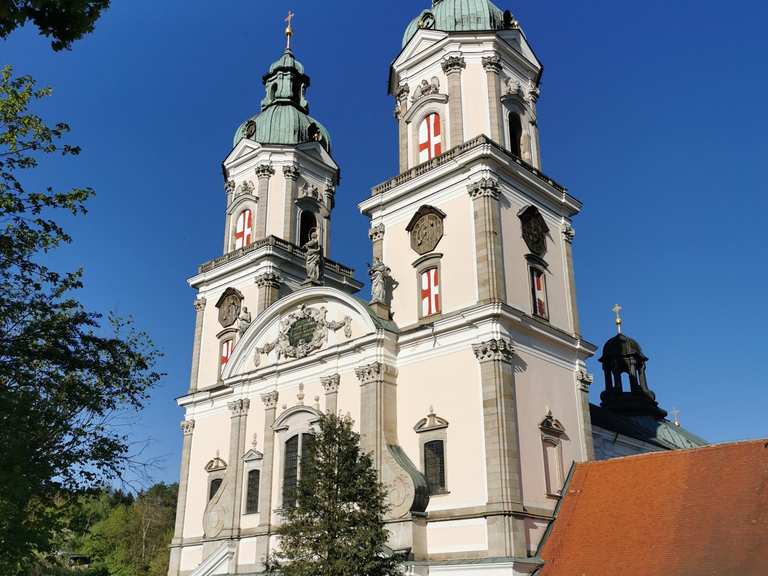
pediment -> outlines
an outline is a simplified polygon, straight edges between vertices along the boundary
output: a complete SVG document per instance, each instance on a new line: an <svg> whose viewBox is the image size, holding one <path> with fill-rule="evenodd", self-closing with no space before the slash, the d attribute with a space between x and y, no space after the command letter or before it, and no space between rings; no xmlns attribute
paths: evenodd
<svg viewBox="0 0 768 576"><path fill-rule="evenodd" d="M411 38L393 64L393 67L397 68L401 64L418 54L427 50L434 46L449 35L444 31L421 29Z"/></svg>
<svg viewBox="0 0 768 576"><path fill-rule="evenodd" d="M259 143L246 139L242 139L233 149L225 159L224 164L226 165L244 160L245 159L249 158L260 151L262 147Z"/></svg>
<svg viewBox="0 0 768 576"><path fill-rule="evenodd" d="M244 454L242 458L243 462L248 462L262 460L263 458L263 453L255 449L250 449Z"/></svg>

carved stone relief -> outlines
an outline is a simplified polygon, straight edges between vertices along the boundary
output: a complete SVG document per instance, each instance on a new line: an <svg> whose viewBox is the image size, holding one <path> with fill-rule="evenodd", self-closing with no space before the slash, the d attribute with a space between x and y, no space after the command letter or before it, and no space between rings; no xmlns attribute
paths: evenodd
<svg viewBox="0 0 768 576"><path fill-rule="evenodd" d="M423 206L417 212L411 220L406 229L410 234L410 240L411 248L417 253L421 255L431 252L435 249L442 238L444 233L443 221L446 215L439 210L430 206Z"/></svg>
<svg viewBox="0 0 768 576"><path fill-rule="evenodd" d="M519 213L522 225L522 236L531 253L537 256L542 257L546 254L547 248L546 240L549 229L543 217L537 208L533 206L529 206Z"/></svg>
<svg viewBox="0 0 768 576"><path fill-rule="evenodd" d="M432 77L430 81L423 79L419 85L415 89L411 98L413 104L425 96L433 94L438 94L440 89L440 83L438 77Z"/></svg>
<svg viewBox="0 0 768 576"><path fill-rule="evenodd" d="M243 298L243 295L237 290L231 287L226 289L216 304L218 311L218 319L220 324L225 328L233 325L240 315Z"/></svg>

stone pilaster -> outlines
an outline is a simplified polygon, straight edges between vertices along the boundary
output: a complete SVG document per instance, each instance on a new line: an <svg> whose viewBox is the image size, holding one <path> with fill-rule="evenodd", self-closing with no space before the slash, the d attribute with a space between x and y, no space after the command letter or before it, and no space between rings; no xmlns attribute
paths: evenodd
<svg viewBox="0 0 768 576"><path fill-rule="evenodd" d="M269 201L269 184L271 176L275 173L274 168L268 164L259 164L256 169L256 174L258 181L257 189L258 199L255 233L255 240L264 239L267 235L267 220Z"/></svg>
<svg viewBox="0 0 768 576"><path fill-rule="evenodd" d="M243 474L243 467L242 456L245 452L247 415L250 404L250 399L244 398L229 402L228 407L231 413L229 453L229 464L226 471L226 481L232 486L228 494L232 496L232 501L225 506L227 510L231 510L231 516L225 517L223 535L237 538L239 534L242 502Z"/></svg>
<svg viewBox="0 0 768 576"><path fill-rule="evenodd" d="M511 343L504 339L494 339L473 345L473 351L480 364L482 390L488 505L488 556L526 557L527 549L523 520L515 517L513 513L523 511L523 502L517 398L513 362L513 351Z"/></svg>
<svg viewBox="0 0 768 576"><path fill-rule="evenodd" d="M475 245L478 293L479 303L498 302L506 300L506 286L501 231L501 212L500 205L501 191L496 180L489 178L484 178L479 181L470 185L468 191L473 202L475 233Z"/></svg>
<svg viewBox="0 0 768 576"><path fill-rule="evenodd" d="M255 282L258 288L257 314L261 313L279 298L280 279L279 275L273 272L265 272L256 277Z"/></svg>
<svg viewBox="0 0 768 576"><path fill-rule="evenodd" d="M577 392L580 414L582 436L586 460L594 460L594 446L591 421L589 398L589 391L590 387L593 382L593 376L584 369L579 369L576 374L577 386Z"/></svg>
<svg viewBox="0 0 768 576"><path fill-rule="evenodd" d="M293 243L297 243L296 232L296 224L295 205L297 197L297 182L299 175L299 171L298 166L292 165L284 165L283 170L286 186L285 190L284 223L284 239Z"/></svg>
<svg viewBox="0 0 768 576"><path fill-rule="evenodd" d="M383 223L377 225L370 228L369 233L369 238L372 243L373 259L378 258L383 260L383 242L385 231L385 227Z"/></svg>
<svg viewBox="0 0 768 576"><path fill-rule="evenodd" d="M497 55L482 58L482 64L486 72L490 126L490 138L494 141L503 146L503 117L501 113L501 88L500 75L502 67L501 60Z"/></svg>
<svg viewBox="0 0 768 576"><path fill-rule="evenodd" d="M279 395L277 391L273 391L262 395L261 399L264 405L265 413L263 444L263 455L259 493L260 521L260 527L268 529L271 524L272 506L272 493L274 458L274 432L272 428L275 420L276 410Z"/></svg>
<svg viewBox="0 0 768 576"><path fill-rule="evenodd" d="M577 335L580 334L580 322L576 298L575 269L574 271L572 244L575 237L575 231L571 225L565 225L563 229L563 235L565 247L566 264L568 271L568 279L570 306L573 333Z"/></svg>
<svg viewBox="0 0 768 576"><path fill-rule="evenodd" d="M336 414L338 410L338 391L340 383L340 374L334 374L329 376L321 378L321 384L325 392L325 408L327 413Z"/></svg>
<svg viewBox="0 0 768 576"><path fill-rule="evenodd" d="M224 242L223 253L225 254L230 251L231 239L230 235L231 219L231 215L229 212L229 208L234 198L234 194L236 186L234 180L227 179L224 186L226 198L226 203L227 209L225 213Z"/></svg>
<svg viewBox="0 0 768 576"><path fill-rule="evenodd" d="M464 58L460 55L455 55L445 58L442 62L442 68L447 77L448 85L450 129L450 149L464 142L463 119L462 86L461 79L462 71L466 66Z"/></svg>
<svg viewBox="0 0 768 576"><path fill-rule="evenodd" d="M190 460L193 434L195 424L195 420L185 420L181 422L181 429L183 433L183 441L180 470L176 513L174 531L173 544L178 544L182 542L184 525L189 477Z"/></svg>
<svg viewBox="0 0 768 576"><path fill-rule="evenodd" d="M395 114L398 124L399 160L399 171L402 173L408 170L408 125L404 119L407 109L407 104L410 87L406 84L399 87L397 95L397 102L395 110Z"/></svg>
<svg viewBox="0 0 768 576"><path fill-rule="evenodd" d="M197 391L198 385L198 378L200 359L200 352L204 313L206 302L206 298L199 298L194 301L195 315L195 325L192 358L192 364L191 368L189 393L193 393Z"/></svg>

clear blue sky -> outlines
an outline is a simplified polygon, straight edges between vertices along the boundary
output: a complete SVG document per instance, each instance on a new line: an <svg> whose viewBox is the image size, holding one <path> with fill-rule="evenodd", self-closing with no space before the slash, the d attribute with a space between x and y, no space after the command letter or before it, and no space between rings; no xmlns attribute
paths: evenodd
<svg viewBox="0 0 768 576"><path fill-rule="evenodd" d="M614 333L611 308L618 301L625 307L625 332L639 340L649 358L648 381L664 408L679 408L684 426L714 442L767 435L768 382L765 373L766 213L768 198L765 181L768 86L765 73L767 4L743 0L724 5L709 0L644 2L496 0L499 7L512 9L545 66L539 110L544 171L570 189L586 206L576 221L575 263L583 335L599 346ZM350 0L114 1L91 34L67 53L52 53L46 40L26 28L0 43L1 60L55 88L55 95L42 111L48 119L72 124L72 140L84 148L79 159L47 164L39 171L40 181L61 185L91 185L98 192L87 217L69 223L75 243L55 256L60 268L85 267L87 287L81 295L90 308L133 315L166 354L161 367L168 375L130 427L134 439L153 439L145 455L165 458L155 474L157 480L176 481L181 440L178 424L182 416L174 401L188 386L193 324L193 292L184 282L202 262L221 254L224 199L220 163L229 151L236 125L258 110L262 93L261 76L283 49L282 19L289 8L296 12L294 47L313 82L308 94L312 113L329 129L342 175L334 216L333 258L357 269L361 280L370 254L366 221L355 208L371 187L396 173L396 136L392 100L386 95L387 68L398 53L404 26L429 0L354 1ZM593 362L593 401L604 386L598 364Z"/></svg>

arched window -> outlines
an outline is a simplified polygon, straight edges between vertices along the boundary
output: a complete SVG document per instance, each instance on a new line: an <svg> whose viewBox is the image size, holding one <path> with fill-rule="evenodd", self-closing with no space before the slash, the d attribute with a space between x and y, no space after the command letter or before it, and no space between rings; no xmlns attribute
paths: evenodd
<svg viewBox="0 0 768 576"><path fill-rule="evenodd" d="M513 155L520 158L522 154L521 147L522 136L523 134L522 125L520 117L517 113L511 112L509 115L510 150Z"/></svg>
<svg viewBox="0 0 768 576"><path fill-rule="evenodd" d="M441 124L440 114L435 113L431 113L424 118L419 127L419 162L421 163L432 159L442 153Z"/></svg>
<svg viewBox="0 0 768 576"><path fill-rule="evenodd" d="M259 508L259 494L260 474L260 470L249 470L247 477L247 485L246 500L245 513L250 514L257 513Z"/></svg>
<svg viewBox="0 0 768 576"><path fill-rule="evenodd" d="M317 228L317 222L314 214L307 210L301 211L300 222L299 246L304 246L310 239L312 231Z"/></svg>
<svg viewBox="0 0 768 576"><path fill-rule="evenodd" d="M235 243L235 249L239 249L247 246L252 243L252 211L249 209L245 209L237 217L234 237Z"/></svg>
<svg viewBox="0 0 768 576"><path fill-rule="evenodd" d="M538 267L530 266L531 290L533 314L538 317L544 319L548 319L548 310L545 272Z"/></svg>
<svg viewBox="0 0 768 576"><path fill-rule="evenodd" d="M220 349L221 347L220 358L220 366L223 367L228 361L231 355L234 345L234 340L230 338L221 342Z"/></svg>
<svg viewBox="0 0 768 576"><path fill-rule="evenodd" d="M432 267L420 272L420 289L421 311L421 317L424 318L441 313L440 280L438 267Z"/></svg>
<svg viewBox="0 0 768 576"><path fill-rule="evenodd" d="M312 434L306 433L294 435L286 441L284 455L283 494L283 508L295 506L296 502L298 482L301 476L301 470L302 462L306 462L313 439Z"/></svg>
<svg viewBox="0 0 768 576"><path fill-rule="evenodd" d="M208 497L209 501L213 499L220 487L223 481L223 478L215 478L210 481L209 488L209 492Z"/></svg>
<svg viewBox="0 0 768 576"><path fill-rule="evenodd" d="M430 495L444 493L446 484L445 479L445 465L444 442L441 440L432 440L424 444L424 471L428 486Z"/></svg>

